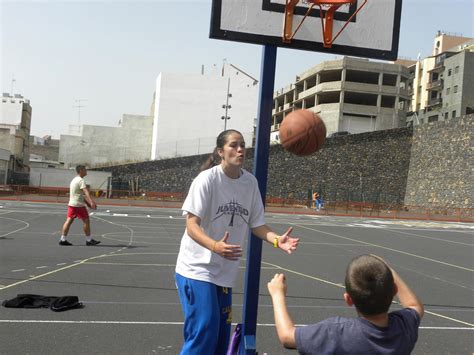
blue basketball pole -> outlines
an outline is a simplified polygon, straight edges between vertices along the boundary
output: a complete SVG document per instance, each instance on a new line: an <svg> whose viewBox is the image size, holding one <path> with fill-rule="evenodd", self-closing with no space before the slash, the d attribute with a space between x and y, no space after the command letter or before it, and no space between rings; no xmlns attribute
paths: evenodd
<svg viewBox="0 0 474 355"><path fill-rule="evenodd" d="M265 206L265 195L266 197L270 137L272 112L273 104L273 96L275 76L277 48L275 46L263 45L261 68L259 100L258 113L258 118L254 156L253 173L257 178L262 200ZM240 354L253 355L256 353L256 331L261 260L262 240L252 234L248 244L245 281L242 321L243 326L240 350Z"/></svg>

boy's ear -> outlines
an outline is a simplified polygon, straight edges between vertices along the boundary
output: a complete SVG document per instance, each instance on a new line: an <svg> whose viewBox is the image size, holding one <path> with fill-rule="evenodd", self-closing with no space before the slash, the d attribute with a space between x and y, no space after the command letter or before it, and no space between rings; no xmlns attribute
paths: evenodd
<svg viewBox="0 0 474 355"><path fill-rule="evenodd" d="M352 307L354 303L353 302L351 297L348 293L344 293L344 299L346 303L349 307Z"/></svg>
<svg viewBox="0 0 474 355"><path fill-rule="evenodd" d="M396 294L397 296L398 290L398 288L396 284L394 284L394 292L393 296L394 298Z"/></svg>

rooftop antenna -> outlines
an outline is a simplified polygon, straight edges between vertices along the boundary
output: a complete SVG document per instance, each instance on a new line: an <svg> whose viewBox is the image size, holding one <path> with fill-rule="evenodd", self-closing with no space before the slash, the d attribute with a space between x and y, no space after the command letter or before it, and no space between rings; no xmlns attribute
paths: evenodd
<svg viewBox="0 0 474 355"><path fill-rule="evenodd" d="M227 60L225 57L222 62L222 69L221 76L223 77L225 74L225 66L227 62Z"/></svg>
<svg viewBox="0 0 474 355"><path fill-rule="evenodd" d="M81 104L82 101L87 101L87 99L75 99L75 102L78 104L72 107L78 109L78 126L80 126L81 122L80 118L81 108L86 106L82 105Z"/></svg>
<svg viewBox="0 0 474 355"><path fill-rule="evenodd" d="M13 74L11 82L11 90L10 90L12 98L14 95L13 89L14 85L14 82L16 82L16 80L14 76Z"/></svg>

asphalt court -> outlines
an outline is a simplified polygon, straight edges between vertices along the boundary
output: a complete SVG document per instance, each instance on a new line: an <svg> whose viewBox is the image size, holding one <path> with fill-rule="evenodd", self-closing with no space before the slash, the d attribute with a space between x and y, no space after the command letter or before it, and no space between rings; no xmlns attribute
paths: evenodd
<svg viewBox="0 0 474 355"><path fill-rule="evenodd" d="M58 245L60 230L65 218L65 205L53 204L0 201L0 300L10 299L18 294L27 293L52 296L77 295L86 307L57 314L47 309L8 309L0 306L0 354L7 354L178 354L182 343L182 316L174 281L174 268L185 221L178 209L154 208L101 207L91 215L93 237L103 242L99 246L86 248L80 222L73 223L68 240L75 246L63 247ZM300 246L293 255L288 256L266 244L263 249L257 334L257 347L260 354L290 354L277 341L271 304L265 284L277 272L285 272L288 282L288 304L291 315L298 325L308 324L332 316L355 316L355 310L344 305L342 298L345 267L354 255L373 253L384 257L410 285L425 304L426 313L422 322L415 354L470 354L474 351L473 250L474 224L420 221L405 221L289 214L266 214L266 221L276 231L282 233L290 226L294 227L294 235L301 237ZM233 323L241 320L245 260L243 258L238 286L234 288Z"/></svg>

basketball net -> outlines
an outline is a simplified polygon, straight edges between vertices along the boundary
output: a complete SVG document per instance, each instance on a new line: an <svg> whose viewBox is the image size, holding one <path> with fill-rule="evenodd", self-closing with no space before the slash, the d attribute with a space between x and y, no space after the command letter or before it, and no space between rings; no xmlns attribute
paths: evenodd
<svg viewBox="0 0 474 355"><path fill-rule="evenodd" d="M308 10L305 14L295 30L293 32L293 20L294 10L299 1L300 0L286 0L284 19L284 26L282 39L284 43L290 43L302 25L307 16L311 13L315 5L319 6L320 17L321 21L323 38L323 44L325 48L331 48L333 43L347 26L355 15L361 10L368 0L364 0L363 2L356 10L346 21L340 30L333 37L333 27L334 13L341 7L349 7L354 4L357 0L302 0L302 3L308 6Z"/></svg>

